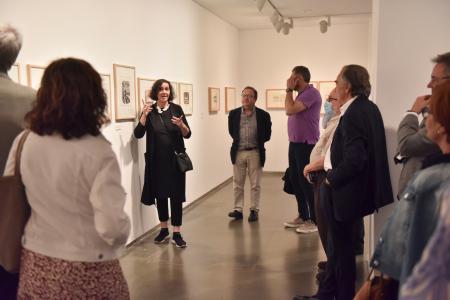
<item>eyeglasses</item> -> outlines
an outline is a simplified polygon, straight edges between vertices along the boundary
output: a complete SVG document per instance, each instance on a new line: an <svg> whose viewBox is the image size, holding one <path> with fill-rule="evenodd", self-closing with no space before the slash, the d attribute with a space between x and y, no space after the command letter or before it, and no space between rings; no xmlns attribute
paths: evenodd
<svg viewBox="0 0 450 300"><path fill-rule="evenodd" d="M254 95L248 94L241 94L242 98L254 99L256 97Z"/></svg>

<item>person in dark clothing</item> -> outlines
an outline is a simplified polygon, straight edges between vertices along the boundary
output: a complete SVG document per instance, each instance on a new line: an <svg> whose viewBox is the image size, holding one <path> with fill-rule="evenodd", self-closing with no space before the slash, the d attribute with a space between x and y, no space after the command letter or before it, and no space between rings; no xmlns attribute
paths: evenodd
<svg viewBox="0 0 450 300"><path fill-rule="evenodd" d="M146 205L156 204L161 229L154 242L158 244L164 243L169 241L168 221L169 217L168 203L170 198L171 222L173 229L172 243L182 249L188 245L181 236L182 214L182 203L186 201L185 190L185 173L179 170L175 159L175 153L185 152L184 138L190 138L191 131L181 106L172 102L174 97L173 88L170 82L164 79L159 79L153 84L150 98L156 100L156 104L146 103L143 108L139 122L134 130L134 136L139 139L146 135L145 172L144 184L142 193L141 202Z"/></svg>

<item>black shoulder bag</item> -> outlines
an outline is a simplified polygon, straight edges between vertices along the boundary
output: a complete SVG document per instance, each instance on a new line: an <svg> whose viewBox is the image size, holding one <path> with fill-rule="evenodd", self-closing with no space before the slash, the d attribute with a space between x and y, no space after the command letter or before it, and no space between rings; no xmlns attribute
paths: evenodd
<svg viewBox="0 0 450 300"><path fill-rule="evenodd" d="M184 173L188 171L193 170L193 165L191 160L186 151L182 152L177 152L175 149L174 143L165 123L164 122L160 114L158 113L161 122L166 129L170 137L172 145L173 151L174 149L175 160L178 168L180 172Z"/></svg>

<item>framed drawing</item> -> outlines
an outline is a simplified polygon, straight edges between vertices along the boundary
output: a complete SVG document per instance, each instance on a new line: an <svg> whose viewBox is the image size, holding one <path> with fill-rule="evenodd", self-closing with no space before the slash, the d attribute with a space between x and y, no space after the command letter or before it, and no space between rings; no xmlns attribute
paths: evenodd
<svg viewBox="0 0 450 300"><path fill-rule="evenodd" d="M328 99L328 97L331 92L336 86L336 85L335 81L320 81L319 84L319 89L321 96L322 100L322 104ZM323 114L325 113L323 104L321 108L321 114Z"/></svg>
<svg viewBox="0 0 450 300"><path fill-rule="evenodd" d="M21 76L20 72L20 68L19 64L13 64L8 72L8 76L15 82L19 84L20 84Z"/></svg>
<svg viewBox="0 0 450 300"><path fill-rule="evenodd" d="M179 93L179 102L183 110L185 115L192 115L193 113L193 85L188 83L179 83L178 89Z"/></svg>
<svg viewBox="0 0 450 300"><path fill-rule="evenodd" d="M177 104L179 104L178 89L178 83L176 82L171 81L171 83L173 90L173 102Z"/></svg>
<svg viewBox="0 0 450 300"><path fill-rule="evenodd" d="M267 89L266 92L266 108L269 109L284 109L285 107L285 101L286 93L285 89Z"/></svg>
<svg viewBox="0 0 450 300"><path fill-rule="evenodd" d="M44 66L34 65L27 64L26 66L27 74L27 85L32 88L37 90L40 87L41 81L45 68Z"/></svg>
<svg viewBox="0 0 450 300"><path fill-rule="evenodd" d="M219 111L220 109L220 89L218 88L209 87L208 90L208 103L209 111L210 113L214 112L214 113Z"/></svg>
<svg viewBox="0 0 450 300"><path fill-rule="evenodd" d="M112 107L111 92L111 78L110 74L101 74L103 73L100 74L102 81L102 85L106 95L107 99L107 106L105 110L108 117L111 121L112 116L111 107Z"/></svg>
<svg viewBox="0 0 450 300"><path fill-rule="evenodd" d="M225 111L228 112L235 108L236 108L236 89L232 87L225 87Z"/></svg>
<svg viewBox="0 0 450 300"><path fill-rule="evenodd" d="M318 91L319 89L319 81L311 81L308 83L314 86L312 87L315 87Z"/></svg>
<svg viewBox="0 0 450 300"><path fill-rule="evenodd" d="M114 79L115 103L115 121L128 120L134 120L137 114L136 88L135 87L135 67L116 64L113 64Z"/></svg>
<svg viewBox="0 0 450 300"><path fill-rule="evenodd" d="M152 102L152 100L150 97L150 95L152 87L156 80L144 78L138 78L137 83L138 81L138 93L139 113L141 110L142 112L143 104L147 102L147 101Z"/></svg>

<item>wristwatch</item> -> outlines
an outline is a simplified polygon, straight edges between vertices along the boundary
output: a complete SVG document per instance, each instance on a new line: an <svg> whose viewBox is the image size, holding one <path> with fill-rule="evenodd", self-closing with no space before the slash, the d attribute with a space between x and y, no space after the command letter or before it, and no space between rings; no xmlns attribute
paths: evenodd
<svg viewBox="0 0 450 300"><path fill-rule="evenodd" d="M286 93L294 92L293 91L293 89L287 88L286 89Z"/></svg>

